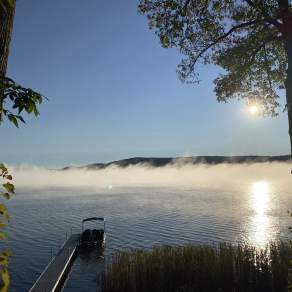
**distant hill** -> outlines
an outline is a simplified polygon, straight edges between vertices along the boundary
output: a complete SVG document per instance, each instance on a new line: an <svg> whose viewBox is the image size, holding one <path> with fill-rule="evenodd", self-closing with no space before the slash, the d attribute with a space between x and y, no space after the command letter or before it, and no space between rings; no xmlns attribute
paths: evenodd
<svg viewBox="0 0 292 292"><path fill-rule="evenodd" d="M64 170L80 168L83 169L103 169L110 166L127 167L141 164L150 166L155 167L163 167L163 166L176 164L181 166L187 164L205 164L210 165L226 163L252 163L275 162L289 162L290 156L288 155L282 155L278 156L204 156L182 157L173 158L145 157L137 157L120 160L107 163L95 163L79 167L73 167L69 166L62 169Z"/></svg>

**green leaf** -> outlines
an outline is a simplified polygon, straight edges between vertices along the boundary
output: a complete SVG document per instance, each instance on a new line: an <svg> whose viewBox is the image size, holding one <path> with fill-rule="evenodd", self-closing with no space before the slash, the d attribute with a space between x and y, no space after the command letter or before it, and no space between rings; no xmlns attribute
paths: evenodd
<svg viewBox="0 0 292 292"><path fill-rule="evenodd" d="M1 253L7 257L10 257L12 255L11 251L7 250L6 250Z"/></svg>
<svg viewBox="0 0 292 292"><path fill-rule="evenodd" d="M21 121L21 122L25 124L25 120L21 117L23 116L18 115L15 117Z"/></svg>
<svg viewBox="0 0 292 292"><path fill-rule="evenodd" d="M35 116L38 116L39 115L39 111L38 111L35 103L33 103L33 112Z"/></svg>
<svg viewBox="0 0 292 292"><path fill-rule="evenodd" d="M24 118L19 114L24 110L30 114L37 116L39 115L39 111L38 106L42 103L43 97L42 95L29 88L23 87L17 84L11 79L6 77L4 78L0 78L0 89L3 93L4 98L9 98L11 102L11 107L16 113L13 112L9 109L4 107L0 115L0 125L2 116L6 116L10 122L12 122L17 128L20 122L25 123ZM8 103L4 103L5 107ZM0 5L3 0L0 0ZM15 0L13 0L15 4Z"/></svg>
<svg viewBox="0 0 292 292"><path fill-rule="evenodd" d="M0 231L0 240L4 240L8 238L7 237L6 234L2 231Z"/></svg>
<svg viewBox="0 0 292 292"><path fill-rule="evenodd" d="M9 290L8 289L10 283L10 279L9 274L7 269L3 269L1 272L2 279L3 285L1 289L2 289L1 292L5 292Z"/></svg>
<svg viewBox="0 0 292 292"><path fill-rule="evenodd" d="M6 192L4 193L5 192L0 192L0 195L4 197L5 199L9 200L10 198L10 194Z"/></svg>
<svg viewBox="0 0 292 292"><path fill-rule="evenodd" d="M19 127L18 122L15 116L11 114L10 115L9 113L8 118L17 128Z"/></svg>
<svg viewBox="0 0 292 292"><path fill-rule="evenodd" d="M5 266L7 266L9 262L9 256L5 255L5 253L3 252L1 253L0 254L0 265Z"/></svg>
<svg viewBox="0 0 292 292"><path fill-rule="evenodd" d="M3 214L5 220L8 221L9 221L10 217L9 213L8 213L6 210Z"/></svg>
<svg viewBox="0 0 292 292"><path fill-rule="evenodd" d="M4 184L2 184L2 185L8 192L13 193L15 192L15 188L14 185L8 182Z"/></svg>
<svg viewBox="0 0 292 292"><path fill-rule="evenodd" d="M7 210L5 205L4 204L0 204L0 214L2 214L3 215L6 211Z"/></svg>
<svg viewBox="0 0 292 292"><path fill-rule="evenodd" d="M0 170L2 170L2 172L7 171L7 169L3 163L0 163Z"/></svg>

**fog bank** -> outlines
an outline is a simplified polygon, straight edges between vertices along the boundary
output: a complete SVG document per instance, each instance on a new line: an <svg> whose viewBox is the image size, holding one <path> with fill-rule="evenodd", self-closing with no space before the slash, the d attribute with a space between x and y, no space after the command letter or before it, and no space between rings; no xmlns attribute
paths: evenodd
<svg viewBox="0 0 292 292"><path fill-rule="evenodd" d="M161 167L150 167L146 165L131 166L124 168L114 166L98 170L75 169L65 170L53 170L32 166L21 166L17 167L9 166L9 169L14 178L14 182L17 188L30 188L34 189L41 188L56 188L60 187L69 188L83 188L106 189L113 190L119 188L144 187L175 188L216 188L235 187L239 184L250 183L263 180L283 185L286 188L292 190L292 176L290 172L291 165L287 163L274 163L232 164L207 165L203 164L193 165L172 165Z"/></svg>

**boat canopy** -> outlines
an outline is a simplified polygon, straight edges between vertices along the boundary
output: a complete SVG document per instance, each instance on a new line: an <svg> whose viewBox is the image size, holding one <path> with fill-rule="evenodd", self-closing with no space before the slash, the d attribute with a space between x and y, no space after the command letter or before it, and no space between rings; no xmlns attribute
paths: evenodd
<svg viewBox="0 0 292 292"><path fill-rule="evenodd" d="M91 218L87 218L82 221L83 223L89 221L105 221L105 218L101 217L89 217Z"/></svg>

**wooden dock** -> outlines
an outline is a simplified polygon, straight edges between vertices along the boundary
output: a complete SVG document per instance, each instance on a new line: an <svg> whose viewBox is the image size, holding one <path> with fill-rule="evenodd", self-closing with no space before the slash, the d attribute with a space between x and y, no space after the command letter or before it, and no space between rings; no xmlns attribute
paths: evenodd
<svg viewBox="0 0 292 292"><path fill-rule="evenodd" d="M52 260L48 265L32 287L28 292L56 292L61 290L67 275L74 260L77 254L77 250L79 239L79 234L72 234L69 238L65 243L58 253Z"/></svg>

